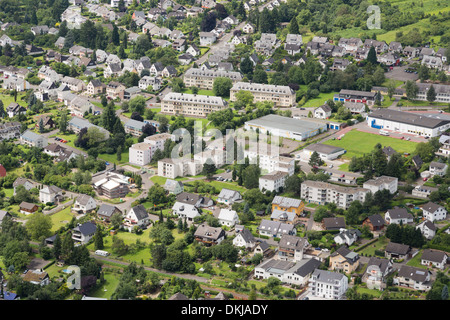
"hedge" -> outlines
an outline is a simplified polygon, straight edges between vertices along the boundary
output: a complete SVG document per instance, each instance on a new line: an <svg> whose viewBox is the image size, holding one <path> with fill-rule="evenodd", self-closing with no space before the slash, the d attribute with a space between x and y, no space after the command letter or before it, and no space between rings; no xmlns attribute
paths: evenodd
<svg viewBox="0 0 450 320"><path fill-rule="evenodd" d="M376 238L359 247L355 249L355 252L361 251L363 249L379 240L379 238Z"/></svg>

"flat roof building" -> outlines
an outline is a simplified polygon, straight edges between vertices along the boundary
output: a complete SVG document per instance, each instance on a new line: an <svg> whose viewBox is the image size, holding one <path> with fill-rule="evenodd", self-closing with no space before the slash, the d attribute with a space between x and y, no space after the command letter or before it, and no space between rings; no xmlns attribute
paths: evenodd
<svg viewBox="0 0 450 320"><path fill-rule="evenodd" d="M303 120L279 116L279 115L270 114L259 118L245 122L245 130L254 130L259 129L259 132L267 134L269 131L271 135L288 138L301 141L321 133L327 131L327 124L308 120Z"/></svg>

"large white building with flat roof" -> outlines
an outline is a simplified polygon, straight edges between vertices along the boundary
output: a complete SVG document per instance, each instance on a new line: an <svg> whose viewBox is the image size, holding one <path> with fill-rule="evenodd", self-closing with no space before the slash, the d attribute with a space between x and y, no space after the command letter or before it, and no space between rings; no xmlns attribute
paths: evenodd
<svg viewBox="0 0 450 320"><path fill-rule="evenodd" d="M433 137L438 136L450 128L450 120L436 118L414 113L399 111L383 108L378 108L369 114L366 121L368 126L377 129L382 129L397 132L417 135L422 136Z"/></svg>
<svg viewBox="0 0 450 320"><path fill-rule="evenodd" d="M327 123L321 122L285 117L273 114L269 114L260 118L245 122L244 128L247 130L252 130L256 131L258 129L260 133L266 134L270 133L270 135L302 141L326 131L327 131Z"/></svg>

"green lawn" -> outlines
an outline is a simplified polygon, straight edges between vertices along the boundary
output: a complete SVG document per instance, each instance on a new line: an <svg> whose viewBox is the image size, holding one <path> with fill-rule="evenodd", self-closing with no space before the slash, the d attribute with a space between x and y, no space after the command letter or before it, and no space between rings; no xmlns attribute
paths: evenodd
<svg viewBox="0 0 450 320"><path fill-rule="evenodd" d="M301 107L308 108L316 108L322 105L327 101L331 99L333 99L334 95L338 93L339 92L332 92L328 93L320 93L318 97L307 101L302 105L301 106Z"/></svg>
<svg viewBox="0 0 450 320"><path fill-rule="evenodd" d="M76 148L74 144L75 140L77 139L77 135L75 134L63 134L60 132L56 133L58 134L52 135L50 136L51 138L58 137L67 141L69 141L65 144L71 147Z"/></svg>
<svg viewBox="0 0 450 320"><path fill-rule="evenodd" d="M415 142L398 139L365 132L358 131L355 129L345 134L346 135L340 140L328 140L323 143L325 144L343 148L348 151L341 158L351 159L354 156L359 157L366 153L370 153L376 144L380 143L383 147L390 146L398 152L402 153L406 152L411 153L415 150L417 143Z"/></svg>
<svg viewBox="0 0 450 320"><path fill-rule="evenodd" d="M52 232L54 232L71 221L71 219L76 215L73 213L71 213L71 206L68 207L54 214L50 215L52 223Z"/></svg>
<svg viewBox="0 0 450 320"><path fill-rule="evenodd" d="M367 255L374 256L375 256L375 250L384 250L385 246L388 244L389 240L386 238L380 238L379 240L372 244L371 244L360 251L357 253L361 255L364 254L366 257Z"/></svg>

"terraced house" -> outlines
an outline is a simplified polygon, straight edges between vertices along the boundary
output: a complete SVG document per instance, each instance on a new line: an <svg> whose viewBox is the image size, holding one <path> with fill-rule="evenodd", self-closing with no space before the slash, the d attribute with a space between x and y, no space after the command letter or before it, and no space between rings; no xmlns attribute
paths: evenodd
<svg viewBox="0 0 450 320"><path fill-rule="evenodd" d="M189 117L197 117L206 118L210 113L218 111L225 110L228 106L228 102L220 97L178 93L174 92L169 92L163 99L161 105L161 112L166 114L177 115L183 115Z"/></svg>
<svg viewBox="0 0 450 320"><path fill-rule="evenodd" d="M230 91L230 101L237 101L236 94L240 91L248 91L252 94L254 98L253 102L261 102L268 101L273 102L275 107L293 107L296 103L296 96L295 91L288 86L273 85L253 83L241 82L236 82L233 86Z"/></svg>
<svg viewBox="0 0 450 320"><path fill-rule="evenodd" d="M212 90L213 88L214 80L219 77L222 77L231 79L233 83L240 82L243 78L241 72L227 71L204 70L197 68L192 68L187 70L184 76L184 82L187 87L197 87L201 89Z"/></svg>

